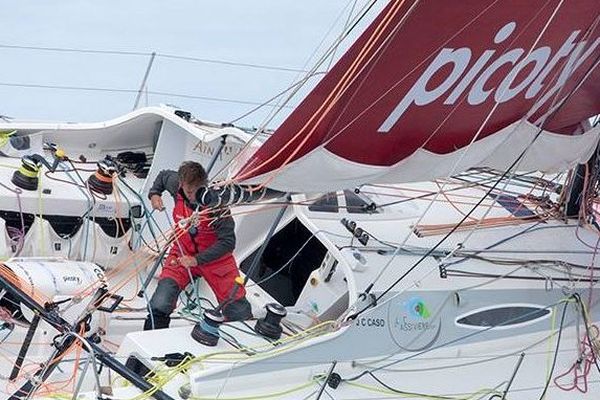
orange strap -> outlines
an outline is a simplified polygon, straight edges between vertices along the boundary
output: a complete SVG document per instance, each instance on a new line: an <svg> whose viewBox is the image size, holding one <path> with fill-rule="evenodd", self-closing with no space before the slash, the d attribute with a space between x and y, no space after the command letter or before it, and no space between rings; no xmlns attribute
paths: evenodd
<svg viewBox="0 0 600 400"><path fill-rule="evenodd" d="M97 170L95 173L96 180L97 179L102 182L107 183L111 183L113 182L113 178L111 177L109 177L99 173Z"/></svg>

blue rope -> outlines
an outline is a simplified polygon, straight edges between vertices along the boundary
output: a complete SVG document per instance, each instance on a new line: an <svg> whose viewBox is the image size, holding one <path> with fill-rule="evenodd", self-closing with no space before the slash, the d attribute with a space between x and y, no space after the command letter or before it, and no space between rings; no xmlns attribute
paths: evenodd
<svg viewBox="0 0 600 400"><path fill-rule="evenodd" d="M200 322L200 326L202 330L203 331L214 336L219 337L220 337L220 332L218 327L215 327L209 324L203 319Z"/></svg>

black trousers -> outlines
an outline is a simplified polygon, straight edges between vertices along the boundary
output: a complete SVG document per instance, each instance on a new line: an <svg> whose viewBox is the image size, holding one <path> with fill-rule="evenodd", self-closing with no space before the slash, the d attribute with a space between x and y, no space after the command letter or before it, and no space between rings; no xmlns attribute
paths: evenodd
<svg viewBox="0 0 600 400"><path fill-rule="evenodd" d="M149 313L144 324L144 330L159 329L168 328L171 320L170 316L176 307L178 297L181 291L176 281L170 278L166 278L160 280L154 293L149 303ZM224 306L222 312L227 321L238 321L250 319L252 318L251 306L247 299L243 297Z"/></svg>

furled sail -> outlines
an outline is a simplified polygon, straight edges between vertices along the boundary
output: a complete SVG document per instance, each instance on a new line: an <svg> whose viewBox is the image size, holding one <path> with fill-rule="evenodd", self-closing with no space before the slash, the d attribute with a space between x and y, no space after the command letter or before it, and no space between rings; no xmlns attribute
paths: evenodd
<svg viewBox="0 0 600 400"><path fill-rule="evenodd" d="M600 4L599 0L484 0L446 1L392 0L349 50L267 141L236 173L234 180L252 183L260 182L272 188L287 191L328 191L369 182L396 182L417 181L446 176L476 166L506 169L518 159L517 170L562 170L588 158L596 147L599 129L582 132L580 122L600 113Z"/></svg>

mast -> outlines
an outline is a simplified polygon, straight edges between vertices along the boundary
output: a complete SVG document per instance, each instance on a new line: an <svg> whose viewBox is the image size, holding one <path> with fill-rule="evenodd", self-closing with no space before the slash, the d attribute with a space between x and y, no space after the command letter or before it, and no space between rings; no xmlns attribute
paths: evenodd
<svg viewBox="0 0 600 400"><path fill-rule="evenodd" d="M600 143L599 143L590 159L585 163L578 164L572 171L572 177L565 203L565 216L568 218L578 218L582 211L585 213L587 205L584 201L586 194L594 191L594 187L598 186L600 177L599 175L600 171L598 163L598 155L600 151Z"/></svg>

